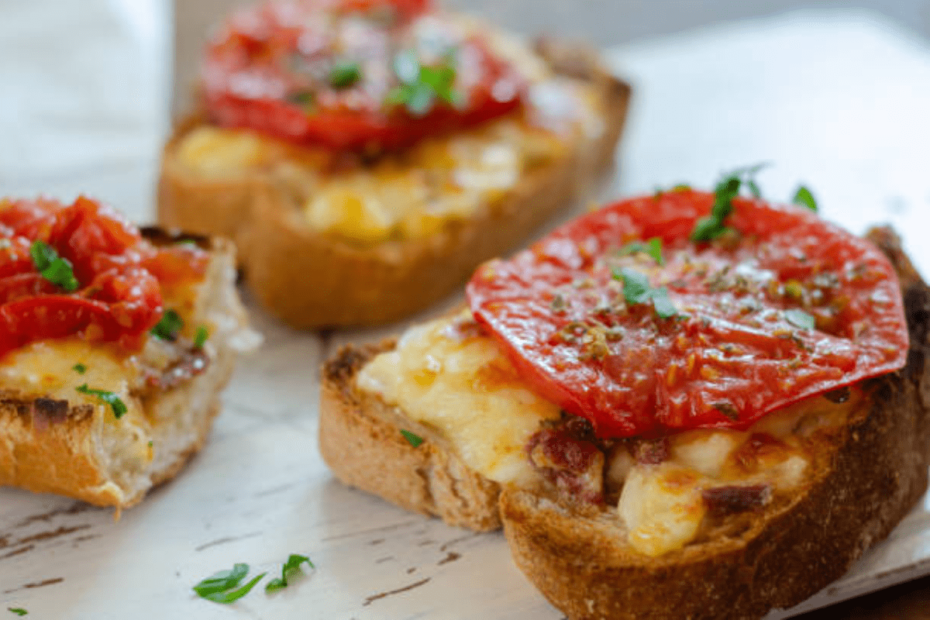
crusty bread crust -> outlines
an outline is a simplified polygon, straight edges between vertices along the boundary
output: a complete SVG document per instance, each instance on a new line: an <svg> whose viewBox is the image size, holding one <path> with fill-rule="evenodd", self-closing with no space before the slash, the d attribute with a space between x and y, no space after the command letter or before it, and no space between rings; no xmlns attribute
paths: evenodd
<svg viewBox="0 0 930 620"><path fill-rule="evenodd" d="M498 508L499 485L470 470L424 427L405 421L387 405L356 390L353 379L362 366L376 354L394 348L393 340L379 344L358 349L346 348L324 366L319 425L319 443L322 456L337 478L344 483L378 495L408 510L441 518L449 524L479 531L490 531L501 527ZM424 443L415 448L400 433L401 429L408 430L425 439Z"/></svg>
<svg viewBox="0 0 930 620"><path fill-rule="evenodd" d="M373 246L357 245L311 229L306 222L300 197L295 197L282 180L264 172L248 173L230 179L207 179L184 168L175 155L179 141L202 121L194 117L180 125L164 150L157 211L161 224L205 233L223 234L237 241L246 277L259 300L274 314L295 328L374 324L394 321L424 308L455 290L481 261L506 252L579 197L591 191L598 177L612 166L614 150L622 132L630 96L630 86L608 74L594 54L576 46L561 45L550 41L538 48L557 72L591 82L601 94L605 128L596 140L576 146L567 157L529 172L505 200L483 207L466 221L450 222L438 233L422 239L392 240Z"/></svg>
<svg viewBox="0 0 930 620"><path fill-rule="evenodd" d="M154 456L150 468L129 472L115 472L107 460L119 458L104 436L129 435L140 432L139 427L103 415L104 408L41 397L26 400L14 394L0 395L0 483L37 492L49 492L68 496L101 506L129 507L139 502L152 487L173 478L202 446L221 407L220 393L232 374L235 358L233 336L246 325L245 312L239 303L234 288L235 248L227 240L216 240L205 245L212 255L206 283L208 304L225 304L223 315L228 322L223 333L213 334L208 342L210 361L205 371L172 388L155 391L142 397L143 416L150 422Z"/></svg>
<svg viewBox="0 0 930 620"><path fill-rule="evenodd" d="M748 521L745 527L655 558L633 552L625 542L622 525L612 509L586 516L546 496L513 488L500 490L500 515L516 564L552 603L572 619L621 618L760 618L772 609L796 605L842 575L865 550L885 538L926 491L930 449L930 292L902 251L897 237L889 229L876 229L868 237L891 258L901 281L912 345L905 369L864 383L865 405L853 413L847 426L818 434L807 484L785 502L774 503ZM324 368L320 443L328 464L341 479L407 508L447 518L443 507L408 501L398 492L416 472L394 467L393 458L414 459L422 448L442 449L441 439L413 450L399 435L398 418L378 414L389 407L369 396L359 396L353 386L355 373L375 353L395 346L388 340L375 348L345 349ZM327 429L336 425L344 427L336 447ZM364 431L368 424L378 424L377 434ZM390 451L377 444L382 442L396 444ZM486 503L482 510L493 513L494 508Z"/></svg>
<svg viewBox="0 0 930 620"><path fill-rule="evenodd" d="M205 122L201 115L193 115L183 120L177 125L171 138L165 146L158 188L157 215L160 224L170 229L178 229L193 233L226 237L240 245L239 234L250 217L253 198L266 183L263 173L255 171L244 171L231 178L226 177L215 179L191 173L174 154L187 134ZM240 246L237 253L240 264L244 259L244 254Z"/></svg>

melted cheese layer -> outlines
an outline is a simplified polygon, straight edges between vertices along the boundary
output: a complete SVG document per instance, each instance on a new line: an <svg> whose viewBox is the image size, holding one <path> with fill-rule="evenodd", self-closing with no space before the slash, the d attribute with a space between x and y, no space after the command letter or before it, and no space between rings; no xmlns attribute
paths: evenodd
<svg viewBox="0 0 930 620"><path fill-rule="evenodd" d="M533 489L542 480L527 456L526 445L544 421L560 419L560 408L540 398L524 384L494 340L468 328L470 315L466 312L453 319L442 319L408 329L394 350L381 354L364 366L357 377L357 387L396 407L401 414L434 430L471 469L498 483ZM804 438L819 429L843 425L862 395L854 390L848 402L839 406L822 399L811 399L765 417L746 431L718 430L695 430L668 437L668 458L657 464L636 462L622 443L618 443L604 469L611 484L622 487L616 515L631 547L644 555L659 556L684 547L698 536L708 511L702 498L702 490L727 486L766 486L774 492L788 492L802 486L811 463L804 449Z"/></svg>
<svg viewBox="0 0 930 620"><path fill-rule="evenodd" d="M545 61L521 41L462 19L463 28L482 32L499 54L517 65L530 82L525 110L452 134L424 140L401 152L385 155L372 165L359 165L346 171L332 171L332 154L320 148L296 146L255 132L204 125L183 136L176 148L177 159L188 169L203 176L234 177L251 171L275 174L304 197L305 220L312 229L363 245L401 238L420 238L432 235L451 222L463 220L504 200L527 174L550 163L566 159L576 146L600 135L604 130L602 106L595 85L555 75Z"/></svg>
<svg viewBox="0 0 930 620"><path fill-rule="evenodd" d="M359 388L380 397L385 403L398 406L407 417L433 429L451 444L452 448L468 467L497 482L527 485L532 483L535 473L526 455L525 446L542 421L559 419L561 409L537 396L522 383L493 340L483 337L461 338L451 330L449 320L439 320L413 328L406 333L395 350L378 356L362 369L357 380Z"/></svg>

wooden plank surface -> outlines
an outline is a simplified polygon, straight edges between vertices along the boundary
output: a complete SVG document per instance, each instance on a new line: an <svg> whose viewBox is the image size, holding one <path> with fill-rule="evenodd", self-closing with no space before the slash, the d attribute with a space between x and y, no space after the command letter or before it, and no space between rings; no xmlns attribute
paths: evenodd
<svg viewBox="0 0 930 620"><path fill-rule="evenodd" d="M114 522L112 513L56 497L0 488L0 607L23 607L35 618L476 618L561 618L515 570L501 534L477 535L405 512L334 482L316 451L317 368L342 342L377 339L404 326L317 335L292 333L255 310L254 325L267 336L264 348L239 367L209 444L182 475ZM613 50L618 71L634 80L636 99L618 176L608 193L626 194L683 181L710 184L721 170L762 160L776 164L760 179L769 196L787 197L799 179L815 188L826 216L859 231L871 222L890 221L900 228L924 273L930 272L930 245L921 242L930 226L930 184L923 151L930 138L925 112L930 106L930 50L891 27L859 13L802 13L783 19L744 24ZM49 123L44 111L21 108L11 117L10 98L0 98L0 135L61 146L48 161L23 159L22 153L0 150L0 193L44 191L65 195L80 191L107 196L139 221L148 219L157 152L157 104L129 111L95 100L92 88L64 123ZM810 604L826 604L930 571L930 499L925 499L888 540ZM271 597L258 590L228 609L196 598L189 587L215 571L246 561L256 570L274 570L293 551L310 555L318 568L296 586ZM110 57L108 80L135 79L148 48L136 36L106 40L108 30L138 32L133 20L111 17L79 22L99 35L98 53ZM57 72L94 80L92 57L46 54L55 71L33 66L35 92L17 94L17 103L44 97ZM883 612L906 614L927 601L919 581L886 608L888 593L878 594L875 613L858 611L865 603L819 611L816 617L879 618ZM157 88L139 78L141 92L158 98ZM68 20L60 20L62 46L69 41Z"/></svg>

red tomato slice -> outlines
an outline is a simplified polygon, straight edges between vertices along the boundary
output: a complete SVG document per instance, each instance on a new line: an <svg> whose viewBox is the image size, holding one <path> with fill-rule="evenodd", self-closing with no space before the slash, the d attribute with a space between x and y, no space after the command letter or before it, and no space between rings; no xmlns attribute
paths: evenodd
<svg viewBox="0 0 930 620"><path fill-rule="evenodd" d="M68 207L51 200L0 202L0 355L34 341L78 335L89 340L115 342L130 350L138 348L162 316L162 286L190 282L203 277L208 261L206 253L191 245L156 248L143 239L139 231L114 210L95 201L81 197ZM45 277L34 265L30 250L35 241L42 241L69 263L80 287L71 293Z"/></svg>
<svg viewBox="0 0 930 620"><path fill-rule="evenodd" d="M430 10L430 3L420 0L343 0L339 2L286 2L278 0L237 12L230 18L222 35L208 48L202 71L203 100L213 122L223 126L251 129L304 145L316 145L335 150L373 152L403 148L427 136L479 123L515 110L521 105L525 87L524 80L510 64L494 55L479 38L450 32L457 70L453 90L460 95L463 103L454 106L436 96L431 107L422 115L411 115L403 104L388 104L389 96L400 84L392 66L397 51L419 49L415 20L384 21L371 11L372 18L360 20L352 11L386 7L398 9L404 18L414 18ZM359 79L343 88L330 84L330 71L339 62L357 62ZM434 15L430 22L443 36L447 34ZM338 11L349 9L350 18Z"/></svg>
<svg viewBox="0 0 930 620"><path fill-rule="evenodd" d="M466 291L475 318L499 341L520 372L544 397L591 421L600 437L621 437L702 428L745 428L762 416L793 402L901 368L906 363L908 336L898 280L888 260L873 245L821 220L808 210L743 199L734 199L735 210L727 224L741 233L736 239L697 245L688 240L697 219L710 213L712 194L685 191L623 201L572 222L510 260L489 262L477 270ZM628 304L624 282L612 274L634 269L647 278L652 288L664 287L679 315L661 319L652 301ZM616 252L628 242L659 237L664 244L664 265L644 254Z"/></svg>
<svg viewBox="0 0 930 620"><path fill-rule="evenodd" d="M385 6L392 6L406 16L412 16L427 12L431 7L433 3L429 0L341 0L340 4L345 10L360 11L368 11Z"/></svg>

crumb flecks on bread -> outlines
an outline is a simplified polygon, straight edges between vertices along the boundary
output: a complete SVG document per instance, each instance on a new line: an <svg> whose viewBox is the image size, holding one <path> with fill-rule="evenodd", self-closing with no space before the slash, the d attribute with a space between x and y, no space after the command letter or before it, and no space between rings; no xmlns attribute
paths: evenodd
<svg viewBox="0 0 930 620"><path fill-rule="evenodd" d="M481 261L509 250L560 211L591 192L601 174L609 168L622 131L631 88L610 75L593 52L579 53L575 47L548 45L537 56L557 77L552 86L538 89L535 118L520 121L507 117L447 138L432 140L358 170L333 176L321 172L333 164L317 150L214 128L198 115L180 124L164 150L158 200L159 221L166 226L227 236L237 241L244 274L261 302L277 316L296 328L385 323L407 316L453 292ZM247 164L233 175L220 173L215 166L203 173L183 162L179 150L188 138L198 142L186 150L195 160L219 149L233 165ZM588 101L581 125L569 124L570 139L562 138L552 118L569 116L579 101ZM432 171L429 178L404 158L420 152ZM476 160L460 176L452 163L465 157ZM460 183L478 188L466 193ZM232 136L227 149L221 136ZM325 208L331 200L342 208ZM359 201L359 192L372 198ZM461 152L449 151L457 143Z"/></svg>
<svg viewBox="0 0 930 620"><path fill-rule="evenodd" d="M825 398L805 412L803 403L758 421L758 446L746 442L746 432L726 432L726 459L708 458L701 445L712 432L691 433L691 440L664 449L699 475L725 484L703 508L709 513L689 543L656 555L638 551L629 543L627 525L618 513L616 489L600 509L569 502L550 486L522 489L514 485L498 486L500 505L481 504L489 519L495 511L502 522L516 563L549 600L572 619L617 618L759 618L772 609L794 606L843 574L864 551L884 538L926 490L930 439L930 367L926 363L930 325L930 290L919 278L890 230L872 230L869 238L889 256L901 281L912 347L904 369L857 385L841 405ZM417 449L404 442L398 430L412 424L401 406L390 405L357 386L355 376L376 355L396 348L391 342L378 349L346 349L325 368L321 412L321 451L338 478L406 507L445 518L449 510L426 491L414 501L396 491L413 481L429 491L422 474L437 451L449 460L458 458L442 430L424 424L413 428L427 440ZM606 470L625 480L637 466L643 472L669 465L644 465L631 455L615 459L609 451ZM336 454L328 428L342 427L342 437L353 437L352 452ZM371 461L351 457L370 449L377 453L378 484L368 483ZM410 470L395 469L395 459L423 459ZM725 486L746 475L735 494ZM376 434L361 431L368 426L379 428ZM732 507L750 509L728 515ZM379 444L392 443L390 454Z"/></svg>
<svg viewBox="0 0 930 620"><path fill-rule="evenodd" d="M235 290L235 258L231 243L220 241L211 246L211 259L205 278L191 294L191 314L185 314L186 330L204 325L210 333L203 350L192 357L190 339L171 344L151 339L140 353L128 355L109 345L93 345L73 339L37 342L11 354L0 366L0 436L0 484L18 486L39 492L55 492L99 505L125 508L138 502L152 486L173 477L202 445L220 405L218 395L229 378L237 352L254 345L254 335L247 329L245 313ZM114 393L126 404L127 412L117 419L108 405L75 389L82 384ZM202 354L207 358L206 367L186 374L181 364L203 364ZM173 372L170 382L158 387L158 374ZM73 368L80 363L83 373Z"/></svg>

